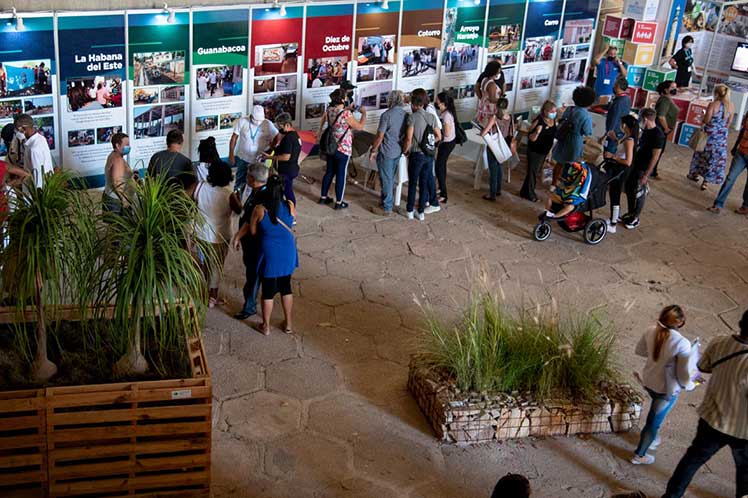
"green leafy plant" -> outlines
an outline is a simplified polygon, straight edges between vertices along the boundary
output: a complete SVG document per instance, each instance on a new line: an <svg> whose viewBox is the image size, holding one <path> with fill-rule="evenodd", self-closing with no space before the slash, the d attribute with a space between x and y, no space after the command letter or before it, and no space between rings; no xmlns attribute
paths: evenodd
<svg viewBox="0 0 748 498"><path fill-rule="evenodd" d="M45 382L57 373L57 366L48 359L47 345L49 327L57 321L58 317L49 312L64 302L80 302L79 290L85 287L86 274L93 265L90 252L96 238L93 209L89 198L85 192L71 188L72 174L65 172L45 174L42 188L37 189L31 180L24 184L23 189L11 198L8 222L8 245L0 256L2 264L4 292L15 301L17 336L23 352L32 363L32 377L35 382ZM36 315L35 341L29 336L30 330L26 325L25 313L29 305Z"/></svg>
<svg viewBox="0 0 748 498"><path fill-rule="evenodd" d="M520 310L513 313L503 301L499 292L484 291L472 296L462 317L455 323L449 324L435 318L433 313L426 309L427 330L423 338L422 348L428 361L451 377L460 390L480 392L530 392L539 399L555 396L562 396L574 399L585 399L593 397L599 384L614 377L612 362L614 336L608 323L600 316L572 313L562 316L553 309Z"/></svg>
<svg viewBox="0 0 748 498"><path fill-rule="evenodd" d="M162 175L147 178L121 197L124 207L121 213L109 212L102 215L105 227L102 234L100 251L101 257L95 289L91 293L96 302L95 308L99 314L113 305L114 348L125 355L115 365L115 375L119 376L145 373L150 367L143 353L143 338L151 337L156 347L183 347L185 336L197 333L204 314L204 304L207 300L207 288L204 278L188 246L204 255L210 261L215 260L211 245L190 238L192 227L203 220L196 205L181 188ZM162 370L157 362L152 362L156 370Z"/></svg>

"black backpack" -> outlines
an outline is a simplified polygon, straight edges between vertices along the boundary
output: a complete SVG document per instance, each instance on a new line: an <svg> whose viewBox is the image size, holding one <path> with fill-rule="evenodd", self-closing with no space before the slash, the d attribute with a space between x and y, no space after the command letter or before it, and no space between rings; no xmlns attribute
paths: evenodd
<svg viewBox="0 0 748 498"><path fill-rule="evenodd" d="M326 160L328 156L334 156L338 149L339 141L335 138L332 130L334 125L337 123L344 110L337 115L333 123L330 123L328 118L328 125L322 133L320 139L319 146L320 144L320 157L322 160ZM347 127L341 138L347 133L348 129Z"/></svg>
<svg viewBox="0 0 748 498"><path fill-rule="evenodd" d="M555 138L560 141L564 140L566 138L571 134L573 127L571 120L574 112L574 108L573 107L569 114L569 118L563 118L559 121L556 132Z"/></svg>
<svg viewBox="0 0 748 498"><path fill-rule="evenodd" d="M455 141L457 145L462 145L466 143L468 141L467 136L464 130L460 124L459 123L455 123Z"/></svg>
<svg viewBox="0 0 748 498"><path fill-rule="evenodd" d="M423 119L426 120L426 126L420 141L418 145L420 149L426 156L433 157L436 155L436 151L437 147L436 142L436 138L433 126L429 124L427 119L424 116Z"/></svg>

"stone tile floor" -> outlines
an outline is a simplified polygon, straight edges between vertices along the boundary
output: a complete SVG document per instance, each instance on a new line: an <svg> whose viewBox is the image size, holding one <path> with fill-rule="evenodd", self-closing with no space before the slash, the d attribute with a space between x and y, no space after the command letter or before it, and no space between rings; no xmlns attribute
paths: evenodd
<svg viewBox="0 0 748 498"><path fill-rule="evenodd" d="M209 313L205 336L214 383L213 495L217 498L479 498L488 496L497 478L509 471L529 475L537 498L605 497L616 491L639 488L657 497L694 433L703 388L682 396L663 428L664 441L653 467L633 467L627 461L638 439L637 433L540 440L528 439L467 448L440 445L405 388L409 354L415 350L422 315L413 299L431 303L440 316L453 316L467 297L471 271L484 264L500 282L509 300L516 303L548 303L553 296L560 304L584 310L604 307L617 328L620 371L627 377L643 363L632 351L642 331L653 323L661 306L676 301L689 313L685 334L706 340L733 329L748 301L748 220L733 213L740 191L735 192L722 216L705 212L717 191L712 186L706 194L684 177L690 157L687 149L669 146L660 181L655 182L639 229L631 232L621 227L598 247L585 246L579 234L554 233L544 244L531 240L531 229L540 207L516 197L523 175L519 170L496 205L485 202L472 187L471 163L456 157L450 163L450 203L423 223L399 216L383 221L367 211L378 199L350 184L346 193L352 207L343 213L316 204L319 182L312 186L297 182L299 220L297 228L301 265L295 275L295 334L285 335L276 328L268 338L230 317L240 303L243 272L239 255L232 251L227 264L224 292L230 304ZM724 450L697 474L689 496L713 498L733 496L734 468L730 454ZM311 158L304 165L304 172L319 179L322 165Z"/></svg>

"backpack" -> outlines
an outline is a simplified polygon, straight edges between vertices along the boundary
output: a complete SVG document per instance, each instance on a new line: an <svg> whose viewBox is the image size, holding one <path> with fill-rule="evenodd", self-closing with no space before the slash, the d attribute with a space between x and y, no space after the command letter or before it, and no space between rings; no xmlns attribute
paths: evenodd
<svg viewBox="0 0 748 498"><path fill-rule="evenodd" d="M573 129L571 118L573 117L574 107L572 107L568 118L563 118L559 121L556 132L555 138L560 141L566 139L571 133Z"/></svg>
<svg viewBox="0 0 748 498"><path fill-rule="evenodd" d="M434 157L436 154L436 138L433 126L432 126L425 117L422 119L426 120L426 126L420 141L418 145L422 153L429 157Z"/></svg>
<svg viewBox="0 0 748 498"><path fill-rule="evenodd" d="M459 123L455 123L455 141L457 145L461 145L465 144L468 140L467 136L465 132L465 131Z"/></svg>
<svg viewBox="0 0 748 498"><path fill-rule="evenodd" d="M344 110L337 115L334 121L330 124L328 116L328 125L322 133L320 139L319 146L320 144L320 158L325 161L330 156L334 156L338 149L339 141L334 137L333 128L344 111ZM347 127L341 138L344 137L348 130Z"/></svg>

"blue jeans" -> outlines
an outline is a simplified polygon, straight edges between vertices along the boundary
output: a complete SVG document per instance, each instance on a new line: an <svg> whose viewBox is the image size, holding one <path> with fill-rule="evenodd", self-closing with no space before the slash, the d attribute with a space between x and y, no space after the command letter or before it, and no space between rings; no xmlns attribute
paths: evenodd
<svg viewBox="0 0 748 498"><path fill-rule="evenodd" d="M399 157L395 158L385 158L381 153L377 155L377 164L381 185L381 200L384 211L391 212L393 207L393 197L394 177L398 167Z"/></svg>
<svg viewBox="0 0 748 498"><path fill-rule="evenodd" d="M723 208L733 186L742 172L748 168L748 158L740 153L736 153L733 157L729 172L721 188L717 197L714 202L714 207ZM743 196L742 207L748 207L748 178L744 187Z"/></svg>
<svg viewBox="0 0 748 498"><path fill-rule="evenodd" d="M489 175L489 197L494 198L501 193L502 169L501 165L491 151L487 149L486 153L488 161Z"/></svg>
<svg viewBox="0 0 748 498"><path fill-rule="evenodd" d="M409 157L408 164L408 171L409 179L408 183L407 212L411 212L414 210L416 197L416 189L418 189L418 213L423 213L427 199L427 165L429 162L425 154L417 152L412 152Z"/></svg>
<svg viewBox="0 0 748 498"><path fill-rule="evenodd" d="M234 187L235 191L242 192L246 183L246 178L249 164L245 161L239 157L235 157L236 174L235 179Z"/></svg>
<svg viewBox="0 0 748 498"><path fill-rule="evenodd" d="M256 314L256 306L261 277L258 272L261 249L259 241L256 237L247 234L241 241L243 262L245 266L245 283L243 289L243 293L245 300L243 311L248 314L252 315Z"/></svg>
<svg viewBox="0 0 748 498"><path fill-rule="evenodd" d="M427 190L428 192L426 196L427 200L431 206L439 207L438 197L436 187L436 179L434 173L434 157L426 156L427 162L426 166L427 177L426 181L427 185Z"/></svg>
<svg viewBox="0 0 748 498"><path fill-rule="evenodd" d="M323 177L321 189L321 197L326 198L334 176L336 182L335 189L336 201L339 203L343 202L346 182L347 168L351 156L344 154L338 150L334 155L328 156L326 166L326 171Z"/></svg>
<svg viewBox="0 0 748 498"><path fill-rule="evenodd" d="M667 415L674 405L677 400L677 394L671 396L669 400L664 395L645 388L651 397L651 405L647 417L645 425L640 434L640 441L634 453L641 457L645 455L649 447L656 438L659 430Z"/></svg>

